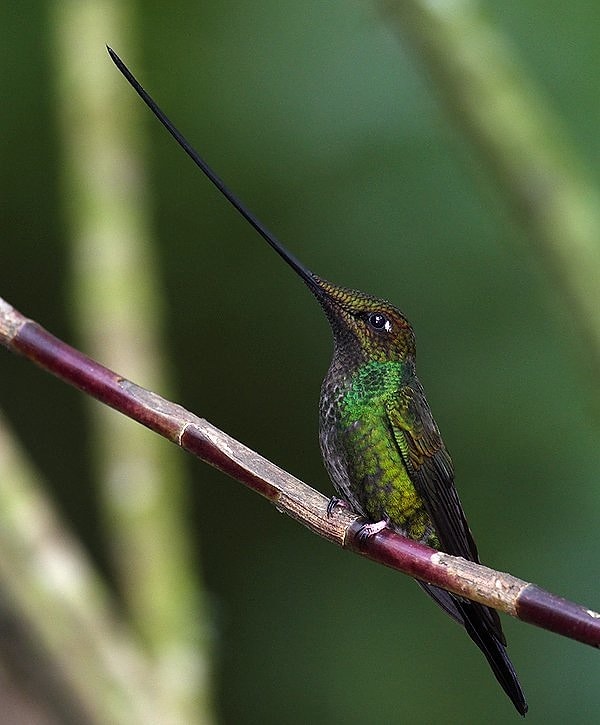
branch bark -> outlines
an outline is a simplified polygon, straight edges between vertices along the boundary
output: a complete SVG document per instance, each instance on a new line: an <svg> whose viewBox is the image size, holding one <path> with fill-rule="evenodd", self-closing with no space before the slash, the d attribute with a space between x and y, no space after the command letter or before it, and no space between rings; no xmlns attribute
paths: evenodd
<svg viewBox="0 0 600 725"><path fill-rule="evenodd" d="M122 377L55 337L34 321L27 318L0 298L0 342L10 350L21 354L61 379L158 433L267 498L280 511L292 517L317 534L340 546L395 569L506 613L521 620L592 646L600 647L600 614L550 593L532 584L505 573L436 551L387 529L363 542L357 535L364 520L345 509L339 507L330 518L327 514L327 498L196 415Z"/></svg>

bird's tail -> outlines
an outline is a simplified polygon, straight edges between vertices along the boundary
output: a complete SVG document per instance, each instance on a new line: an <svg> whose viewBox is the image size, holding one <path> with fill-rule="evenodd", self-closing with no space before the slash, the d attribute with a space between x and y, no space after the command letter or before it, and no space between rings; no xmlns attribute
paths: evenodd
<svg viewBox="0 0 600 725"><path fill-rule="evenodd" d="M464 604L459 600L458 604L464 611L464 627L471 638L483 652L496 678L513 703L518 712L524 716L528 709L527 703L522 689L511 661L506 652L505 646L498 638L494 631L490 631L477 609L485 609L482 605L469 602Z"/></svg>
<svg viewBox="0 0 600 725"><path fill-rule="evenodd" d="M457 597L444 590L429 584L418 581L422 588L454 619L463 625L471 638L484 654L496 678L520 714L524 716L528 709L524 694L511 661L506 653L504 637L501 628L499 618L496 611L477 603Z"/></svg>

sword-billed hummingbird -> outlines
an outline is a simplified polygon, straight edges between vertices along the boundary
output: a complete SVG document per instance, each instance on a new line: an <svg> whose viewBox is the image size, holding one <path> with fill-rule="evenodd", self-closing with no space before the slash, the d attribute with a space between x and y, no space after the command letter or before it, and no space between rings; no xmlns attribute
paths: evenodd
<svg viewBox="0 0 600 725"><path fill-rule="evenodd" d="M372 523L364 525L363 534L369 536L387 526L401 534L453 555L479 563L478 553L454 484L453 465L431 412L415 368L415 339L411 325L401 312L388 302L360 292L336 286L315 275L288 251L225 185L170 121L113 50L108 48L112 60L141 98L180 145L211 181L254 228L303 280L322 306L331 326L334 342L333 358L321 389L320 406L320 444L325 465L336 491L345 503ZM497 612L493 609L460 597L425 582L417 582L450 616L461 624L486 657L496 677L520 714L527 713L527 705L514 669L505 649L506 643ZM338 501L333 498L330 510Z"/></svg>

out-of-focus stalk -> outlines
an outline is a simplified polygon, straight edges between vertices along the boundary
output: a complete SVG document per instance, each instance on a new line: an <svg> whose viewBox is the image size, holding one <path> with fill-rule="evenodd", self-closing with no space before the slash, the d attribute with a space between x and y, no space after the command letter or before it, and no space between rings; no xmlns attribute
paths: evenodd
<svg viewBox="0 0 600 725"><path fill-rule="evenodd" d="M543 263L551 270L562 297L569 307L592 359L594 376L600 377L600 214L600 193L588 177L562 126L525 72L510 41L486 19L480 3L474 0L387 0L383 5L387 20L417 51L435 84L436 89L467 138L477 146L503 186L517 215L525 222L529 235Z"/></svg>
<svg viewBox="0 0 600 725"><path fill-rule="evenodd" d="M142 157L144 145L136 107L106 53L105 44L110 41L134 57L137 39L131 32L140 25L134 17L134 3L95 0L56 2L54 24L58 85L57 108L63 137L65 206L72 239L73 289L70 298L83 345L95 356L155 389L169 390L161 348L162 319L161 288L156 274ZM103 407L94 405L90 410L93 422L96 466L99 475L107 530L120 587L132 616L157 666L157 684L170 710L184 723L207 723L213 720L210 690L210 640L204 596L198 580L197 542L192 542L187 517L189 510L182 469L175 452L157 441L148 432Z"/></svg>
<svg viewBox="0 0 600 725"><path fill-rule="evenodd" d="M21 624L21 629L42 645L45 656L40 660L30 656L30 667L48 668L51 672L39 673L35 680L62 683L62 694L48 693L46 699L52 699L56 707L72 715L77 710L85 723L117 723L121 725L152 723L161 719L161 709L154 696L154 674L148 659L126 631L116 615L108 593L85 554L60 519L40 485L39 477L32 469L0 414L0 585L5 607L8 602Z"/></svg>

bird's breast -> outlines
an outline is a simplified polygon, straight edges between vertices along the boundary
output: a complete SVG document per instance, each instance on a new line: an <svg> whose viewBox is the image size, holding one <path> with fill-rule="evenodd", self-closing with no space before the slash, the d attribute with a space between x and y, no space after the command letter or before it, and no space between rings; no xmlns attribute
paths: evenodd
<svg viewBox="0 0 600 725"><path fill-rule="evenodd" d="M381 370L368 369L359 374L343 378L328 376L323 383L320 405L320 443L325 466L337 492L359 513L374 521L386 518L401 533L419 540L428 540L433 530L429 518L410 478L387 419L386 400L398 390L389 384L390 370L383 372L388 374L388 385L381 384L383 376ZM397 371L393 371L392 382L397 385L398 378Z"/></svg>

